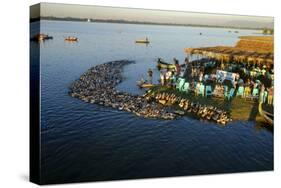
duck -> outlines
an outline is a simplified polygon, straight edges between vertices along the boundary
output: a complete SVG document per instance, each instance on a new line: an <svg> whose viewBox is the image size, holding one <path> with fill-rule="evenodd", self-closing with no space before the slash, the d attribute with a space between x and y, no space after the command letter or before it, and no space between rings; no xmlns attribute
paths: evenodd
<svg viewBox="0 0 281 188"><path fill-rule="evenodd" d="M185 111L187 111L189 107L189 101L186 101L184 107L183 107Z"/></svg>

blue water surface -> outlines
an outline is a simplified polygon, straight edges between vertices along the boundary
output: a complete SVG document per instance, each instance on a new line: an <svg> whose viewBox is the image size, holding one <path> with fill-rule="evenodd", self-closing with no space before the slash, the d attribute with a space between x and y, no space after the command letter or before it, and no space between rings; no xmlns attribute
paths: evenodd
<svg viewBox="0 0 281 188"><path fill-rule="evenodd" d="M255 122L247 121L240 121L232 122L224 127L212 123L185 117L170 121L153 119L145 119L126 112L83 102L68 95L68 88L70 84L88 69L93 66L113 60L129 59L136 62L125 67L123 73L125 80L118 86L119 90L141 95L144 92L136 87L136 81L145 76L148 68L152 68L154 72L154 83L157 79L156 58L161 57L171 62L174 56L182 63L185 57L184 48L222 45L233 46L238 40L238 36L251 35L256 31L248 30L238 30L240 33L227 32L231 29L171 26L76 22L64 21L41 21L40 30L54 37L53 40L48 40L39 44L31 43L31 49L40 46L41 90L41 176L44 183L55 183L100 180L135 178L221 173L269 170L273 170L273 133L265 129L260 129ZM71 43L63 41L65 36L76 36L80 39L78 43ZM144 38L148 37L151 42L148 46L141 44L135 44L135 40ZM31 24L31 33L35 34L40 23L36 22ZM37 59L31 56L31 60Z"/></svg>

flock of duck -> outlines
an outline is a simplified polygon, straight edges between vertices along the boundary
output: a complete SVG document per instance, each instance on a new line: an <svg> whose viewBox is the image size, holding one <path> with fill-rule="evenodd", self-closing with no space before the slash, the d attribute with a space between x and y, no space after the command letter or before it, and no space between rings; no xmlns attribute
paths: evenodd
<svg viewBox="0 0 281 188"><path fill-rule="evenodd" d="M115 61L106 63L92 67L70 86L69 94L73 97L78 98L86 102L112 107L121 110L131 112L139 116L150 118L173 119L177 116L169 107L165 107L161 105L155 101L151 101L147 100L147 97L130 94L125 92L121 92L116 89L116 85L122 82L122 68L126 65L134 62L132 61L123 60L121 61Z"/></svg>
<svg viewBox="0 0 281 188"><path fill-rule="evenodd" d="M228 112L224 111L212 106L202 105L198 103L190 102L188 99L177 96L176 95L172 93L160 92L150 92L152 93L148 95L153 98L160 103L164 105L178 105L178 106L181 110L176 111L174 112L180 115L188 114L192 114L198 117L198 118L216 122L217 123L224 125L233 120L228 116Z"/></svg>
<svg viewBox="0 0 281 188"><path fill-rule="evenodd" d="M212 107L190 102L186 99L180 98L173 94L149 92L141 96L119 91L115 88L123 80L122 73L123 66L133 63L134 61L122 60L120 61L114 61L98 65L91 68L87 71L77 80L72 83L69 89L69 95L73 97L78 98L86 102L106 106L125 111L133 113L138 116L149 118L174 119L187 113L192 113L202 119L211 120L221 124L225 124L232 120L228 117L227 113L214 107ZM175 110L174 106L176 103L182 110Z"/></svg>

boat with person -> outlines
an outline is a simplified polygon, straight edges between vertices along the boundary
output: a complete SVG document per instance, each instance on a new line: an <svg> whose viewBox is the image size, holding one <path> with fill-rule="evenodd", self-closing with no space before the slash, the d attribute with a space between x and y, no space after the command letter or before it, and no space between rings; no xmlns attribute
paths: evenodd
<svg viewBox="0 0 281 188"><path fill-rule="evenodd" d="M37 34L31 38L31 41L38 41L38 42L47 40L52 39L53 39L53 37L43 33L39 33Z"/></svg>
<svg viewBox="0 0 281 188"><path fill-rule="evenodd" d="M264 110L263 111L262 104L264 103L260 102L259 105L259 112L262 118L268 123L269 123L269 125L273 126L274 122L273 117L274 119L274 115Z"/></svg>
<svg viewBox="0 0 281 188"><path fill-rule="evenodd" d="M78 40L78 38L77 37L69 36L65 38L65 41L73 42L77 42Z"/></svg>
<svg viewBox="0 0 281 188"><path fill-rule="evenodd" d="M140 39L135 41L135 43L140 43L149 44L150 42L147 37L144 39Z"/></svg>
<svg viewBox="0 0 281 188"><path fill-rule="evenodd" d="M159 70L162 69L174 69L177 67L173 64L171 64L164 61L163 59L159 58L158 57L157 63L157 67Z"/></svg>
<svg viewBox="0 0 281 188"><path fill-rule="evenodd" d="M142 79L143 80L137 81L137 86L141 89L148 89L153 87L154 86L156 85L149 83L146 81Z"/></svg>

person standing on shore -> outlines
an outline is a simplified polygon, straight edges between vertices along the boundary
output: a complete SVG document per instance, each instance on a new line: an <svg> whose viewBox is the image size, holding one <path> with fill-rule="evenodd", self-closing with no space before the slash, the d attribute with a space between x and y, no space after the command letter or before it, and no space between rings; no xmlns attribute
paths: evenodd
<svg viewBox="0 0 281 188"><path fill-rule="evenodd" d="M185 57L185 61L186 69L189 65L189 58L187 57Z"/></svg>
<svg viewBox="0 0 281 188"><path fill-rule="evenodd" d="M160 71L160 81L162 86L165 86L166 84L166 73L165 69L164 69Z"/></svg>
<svg viewBox="0 0 281 188"><path fill-rule="evenodd" d="M264 101L264 99L265 87L263 83L260 88L259 102L263 103Z"/></svg>
<svg viewBox="0 0 281 188"><path fill-rule="evenodd" d="M203 73L204 72L200 71L198 80L200 81L198 82L202 82L203 80Z"/></svg>
<svg viewBox="0 0 281 188"><path fill-rule="evenodd" d="M170 84L173 88L176 86L176 79L175 72L173 71L171 71Z"/></svg>
<svg viewBox="0 0 281 188"><path fill-rule="evenodd" d="M195 89L195 96L198 96L199 95L201 83L199 82L197 82Z"/></svg>
<svg viewBox="0 0 281 188"><path fill-rule="evenodd" d="M272 85L268 90L268 103L269 105L273 105L273 101L274 89Z"/></svg>
<svg viewBox="0 0 281 188"><path fill-rule="evenodd" d="M148 83L152 84L153 80L153 71L149 68L147 73L148 75Z"/></svg>
<svg viewBox="0 0 281 188"><path fill-rule="evenodd" d="M175 57L174 59L174 63L176 71L176 76L179 76L181 72L181 68L179 64L179 62Z"/></svg>

